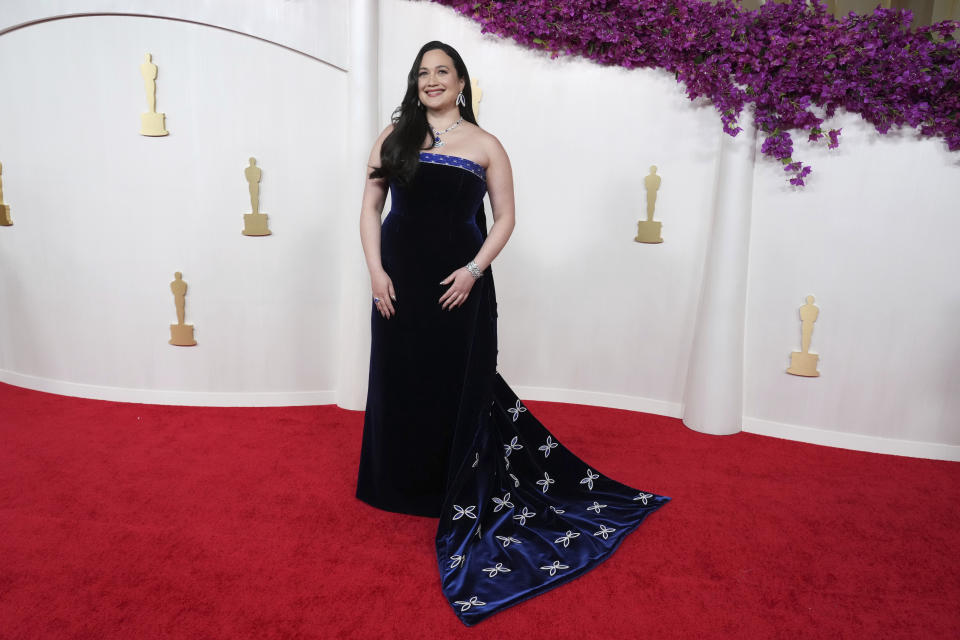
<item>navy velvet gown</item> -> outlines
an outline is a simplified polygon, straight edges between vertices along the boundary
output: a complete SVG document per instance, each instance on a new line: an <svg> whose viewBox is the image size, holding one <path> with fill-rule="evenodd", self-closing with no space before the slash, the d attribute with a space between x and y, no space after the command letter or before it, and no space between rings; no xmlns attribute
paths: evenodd
<svg viewBox="0 0 960 640"><path fill-rule="evenodd" d="M531 414L496 371L497 337L495 289L490 268L475 284L465 304L449 312L437 303L447 286L439 282L475 257L487 233L482 201L486 188L484 169L468 159L422 152L417 173L408 186L391 183L392 208L381 227L381 262L394 283L396 315L386 320L373 308L369 386L356 497L373 506L391 511L439 518L436 548L443 592L457 616L469 626L498 611L557 586L593 568L612 553L627 534L670 498L634 489L610 479L568 451Z"/></svg>

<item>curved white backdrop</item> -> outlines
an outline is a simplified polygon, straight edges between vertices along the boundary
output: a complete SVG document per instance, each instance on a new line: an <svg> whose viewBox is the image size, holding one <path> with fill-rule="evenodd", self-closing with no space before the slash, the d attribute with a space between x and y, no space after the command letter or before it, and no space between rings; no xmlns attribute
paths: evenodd
<svg viewBox="0 0 960 640"><path fill-rule="evenodd" d="M500 370L524 397L598 404L681 416L697 324L712 321L700 306L717 205L722 131L712 107L688 101L671 75L655 71L605 68L580 60L555 60L480 32L476 24L432 3L383 0L379 5L379 33L350 37L350 2L329 3L326 16L284 43L277 37L290 15L261 16L241 29L231 3L203 3L203 16L170 15L178 19L99 15L42 22L0 34L0 163L15 226L0 231L0 379L25 386L90 397L190 404L282 404L334 402L361 409L365 382L367 294L356 227L363 152L400 99L411 60L422 42L438 38L457 46L483 90L479 121L505 144L514 165L518 212L517 231L495 264L500 310ZM960 160L938 141L917 141L910 132L881 138L854 117L842 116L843 144L833 153L798 141L796 154L813 163L816 173L803 191L786 186L779 167L758 156L743 207L750 227L743 259L747 303L741 305L742 376L735 401L745 430L869 450L960 460L960 340L950 326L960 302L959 258L952 246L960 221L949 215L960 195ZM820 379L785 375L790 351L799 349L799 307L810 293L821 307L811 350L821 353ZM137 67L148 50L159 67L157 110L166 113L170 137L152 140L136 134L145 101ZM249 204L242 170L251 154L263 169L262 204L275 235L265 239L239 235ZM654 163L663 179L655 217L663 222L663 245L642 245L631 241L644 210L643 177ZM188 282L187 321L195 325L198 348L175 348L165 344L175 311L168 285L177 269ZM379 123L357 122L357 90L379 107ZM151 13L148 2L113 2L101 12ZM379 54L379 84L365 85L370 67L356 52ZM44 17L13 2L22 11L1 29ZM97 3L58 2L58 9L95 12ZM709 392L728 393L721 378Z"/></svg>
<svg viewBox="0 0 960 640"><path fill-rule="evenodd" d="M311 392L310 401L331 401L337 355L338 221L344 210L345 132L347 78L343 70L258 39L193 23L141 17L93 16L43 22L0 36L0 72L5 97L0 112L4 190L15 224L0 239L3 302L0 368L27 376L115 389L232 393ZM149 51L158 67L157 110L166 113L167 138L138 136L139 114L147 108L138 66ZM251 210L244 170L251 155L262 169L261 204L275 235L265 238L242 237L243 215ZM169 347L167 325L176 320L169 284L177 270L188 283L187 321L196 326L197 349ZM122 398L152 400L150 393L124 392Z"/></svg>

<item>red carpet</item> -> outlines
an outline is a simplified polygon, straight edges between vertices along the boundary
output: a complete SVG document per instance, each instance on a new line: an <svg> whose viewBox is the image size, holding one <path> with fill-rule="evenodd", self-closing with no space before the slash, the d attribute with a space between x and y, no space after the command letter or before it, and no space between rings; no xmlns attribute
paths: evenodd
<svg viewBox="0 0 960 640"><path fill-rule="evenodd" d="M330 407L247 409L182 408L80 400L0 385L0 639L212 639L451 638L616 640L634 638L960 638L960 464L852 452L749 435L714 437L691 432L674 419L616 410L538 402L527 405L563 443L608 476L675 499L634 532L607 563L572 583L506 611L471 629L462 626L442 598L433 553L434 520L378 512L352 498L363 414Z"/></svg>

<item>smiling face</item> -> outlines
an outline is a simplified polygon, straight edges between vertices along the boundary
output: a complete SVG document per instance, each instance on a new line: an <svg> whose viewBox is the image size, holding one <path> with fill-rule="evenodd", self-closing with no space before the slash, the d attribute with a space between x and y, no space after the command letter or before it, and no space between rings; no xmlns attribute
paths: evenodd
<svg viewBox="0 0 960 640"><path fill-rule="evenodd" d="M455 106L456 97L464 88L465 82L458 75L452 58L441 49L434 49L424 53L418 72L418 92L421 103L428 109L443 109Z"/></svg>

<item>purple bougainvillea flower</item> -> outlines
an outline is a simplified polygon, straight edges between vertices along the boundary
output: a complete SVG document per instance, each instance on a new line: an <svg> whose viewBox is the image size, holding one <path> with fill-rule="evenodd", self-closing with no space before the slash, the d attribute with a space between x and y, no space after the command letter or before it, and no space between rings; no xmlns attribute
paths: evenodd
<svg viewBox="0 0 960 640"><path fill-rule="evenodd" d="M707 98L719 112L723 131L735 137L742 129L736 124L744 108L753 108L754 124L762 133L761 153L784 163L791 184L802 186L811 168L793 160L793 132L807 132L808 141L817 142L826 137L828 149L839 146L840 129L823 130L822 125L840 109L858 114L882 133L904 126L917 127L919 135L942 138L951 151L960 150L960 44L951 37L960 22L948 21L911 31L912 14L906 10L877 8L872 14L833 18L819 0L792 0L786 3L766 3L756 10L747 10L732 0L718 0L715 4L698 0L529 0L522 2L487 0L435 0L477 20L483 32L508 37L525 46L549 52L550 56L581 56L601 64L635 68L659 68L671 73L683 84L689 99Z"/></svg>

